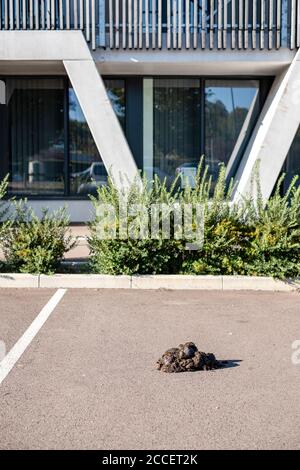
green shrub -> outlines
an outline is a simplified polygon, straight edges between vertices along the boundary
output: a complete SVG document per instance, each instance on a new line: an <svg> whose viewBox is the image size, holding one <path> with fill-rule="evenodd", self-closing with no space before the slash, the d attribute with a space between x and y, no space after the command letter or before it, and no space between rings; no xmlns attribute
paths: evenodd
<svg viewBox="0 0 300 470"><path fill-rule="evenodd" d="M238 275L267 275L280 278L300 276L300 187L296 187L296 177L292 182L287 192L281 196L280 189L284 175L279 181L273 196L264 204L259 187L257 169L253 177L256 184L256 191L237 204L232 202L234 187L232 182L226 183L226 168L221 164L218 179L214 187L207 167L203 168L203 158L200 163L193 188L186 182L181 191L178 177L171 188L167 188L166 182L160 182L156 176L150 184L144 178L142 187L136 182L130 187L126 196L118 192L111 180L107 187L99 187L97 197L91 197L96 216L90 225L91 235L89 240L91 252L90 264L93 272L112 274L148 274L167 273ZM159 239L147 238L143 239L123 238L105 239L99 238L98 225L104 216L97 213L101 204L109 204L114 207L116 215L116 230L118 235L120 228L119 197L127 199L128 205L139 204L144 206L149 217L151 204L201 204L204 211L204 236L203 245L197 250L187 250L187 239L163 239L161 231ZM130 217L128 223L140 227L144 213L140 216ZM175 233L175 219L171 216L171 233ZM112 229L112 222L107 221L107 230Z"/></svg>
<svg viewBox="0 0 300 470"><path fill-rule="evenodd" d="M260 193L257 199L257 212L252 211L252 216L249 223L251 229L247 251L248 258L247 267L247 273L250 275L271 275L278 278L292 277L296 277L300 275L300 186L296 186L298 176L295 176L285 194L281 196L281 188L284 177L283 174L278 182L273 196L267 201L265 207L262 201Z"/></svg>
<svg viewBox="0 0 300 470"><path fill-rule="evenodd" d="M144 274L151 273L155 274L164 273L176 273L180 267L176 260L180 252L179 245L181 243L173 239L139 239L138 236L139 225L142 221L143 215L139 217L128 217L128 224L136 234L137 239L128 238L122 239L121 238L104 240L99 238L97 232L99 223L101 218L97 213L100 204L110 204L115 208L117 224L116 229L120 230L119 196L121 196L110 179L108 185L98 188L98 197L91 197L96 216L90 226L91 235L89 239L90 249L91 253L90 258L90 264L92 272L108 274L133 274L137 273ZM136 181L132 186L126 198L132 207L134 204L146 206L150 212L150 207L153 202L159 203L172 204L176 199L175 183L170 191L166 188L166 182L160 183L156 177L151 188L149 182L144 178L142 189Z"/></svg>
<svg viewBox="0 0 300 470"><path fill-rule="evenodd" d="M7 191L8 181L8 176L6 176L0 183L0 240L10 225L10 221L8 217L9 215L9 207L7 201L3 200L5 196Z"/></svg>
<svg viewBox="0 0 300 470"><path fill-rule="evenodd" d="M15 203L15 213L13 222L3 237L3 250L6 258L7 270L17 272L50 274L54 273L64 255L73 245L71 240L71 236L67 234L67 229L69 222L65 209L61 209L49 215L47 208L43 210L41 218L37 217L32 209L28 208L25 201Z"/></svg>

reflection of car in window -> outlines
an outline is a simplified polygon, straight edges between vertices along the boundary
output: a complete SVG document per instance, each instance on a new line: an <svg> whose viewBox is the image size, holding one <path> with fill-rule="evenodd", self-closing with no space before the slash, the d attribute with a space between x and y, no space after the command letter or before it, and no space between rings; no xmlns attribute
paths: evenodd
<svg viewBox="0 0 300 470"><path fill-rule="evenodd" d="M107 172L103 162L93 162L87 169L81 172L73 173L71 175L71 182L77 186L77 194L84 195L96 195L98 186L99 187L107 184Z"/></svg>
<svg viewBox="0 0 300 470"><path fill-rule="evenodd" d="M195 177L197 172L198 164L199 166L199 162L196 161L192 162L188 162L183 164L176 168L175 172L177 177L177 175L181 175L181 187L186 187L184 186L188 183L193 188L195 185Z"/></svg>

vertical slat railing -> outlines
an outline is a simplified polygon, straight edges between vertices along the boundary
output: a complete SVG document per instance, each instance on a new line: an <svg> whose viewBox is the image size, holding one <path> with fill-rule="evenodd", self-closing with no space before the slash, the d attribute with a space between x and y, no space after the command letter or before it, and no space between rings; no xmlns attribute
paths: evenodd
<svg viewBox="0 0 300 470"><path fill-rule="evenodd" d="M236 48L236 0L231 0L231 48L234 49Z"/></svg>
<svg viewBox="0 0 300 470"><path fill-rule="evenodd" d="M260 15L261 13L260 24L260 49L264 49L265 37L265 0L262 0L261 3L261 10Z"/></svg>
<svg viewBox="0 0 300 470"><path fill-rule="evenodd" d="M96 28L100 22L100 4L104 5L106 0L0 0L0 29L11 30L60 30L81 29L84 33L88 43L92 38L92 48L96 49ZM116 38L119 27L118 8L116 8ZM99 41L100 45L104 45L105 41ZM100 37L100 24L99 26L99 39ZM116 0L117 5L121 0ZM127 0L123 2L127 5ZM102 10L105 12L104 6Z"/></svg>
<svg viewBox="0 0 300 470"><path fill-rule="evenodd" d="M152 22L151 20L152 28L152 49L155 49L156 47L156 26L158 23L158 19L157 17L158 13L156 7L156 0L152 0L152 5L151 3L152 9Z"/></svg>
<svg viewBox="0 0 300 470"><path fill-rule="evenodd" d="M146 49L149 49L150 44L149 35L149 0L145 0L145 45Z"/></svg>
<svg viewBox="0 0 300 470"><path fill-rule="evenodd" d="M223 20L223 49L226 49L227 47L227 34L228 16L228 2L227 0L223 0L223 13L224 11Z"/></svg>
<svg viewBox="0 0 300 470"><path fill-rule="evenodd" d="M128 0L128 46L130 50L132 47L132 0Z"/></svg>
<svg viewBox="0 0 300 470"><path fill-rule="evenodd" d="M238 49L242 49L243 45L243 39L244 21L244 2L243 0L239 0L239 11L238 30Z"/></svg>
<svg viewBox="0 0 300 470"><path fill-rule="evenodd" d="M274 6L273 4L273 0L269 0L269 6L268 4L269 9L268 13L269 15L268 28L268 46L269 50L273 49L273 16L274 12L273 10Z"/></svg>
<svg viewBox="0 0 300 470"><path fill-rule="evenodd" d="M91 41L92 49L95 50L96 48L96 9L95 0L91 0Z"/></svg>
<svg viewBox="0 0 300 470"><path fill-rule="evenodd" d="M299 48L300 46L300 0L297 0L297 6L296 23L296 47Z"/></svg>
<svg viewBox="0 0 300 470"><path fill-rule="evenodd" d="M123 49L126 49L127 42L126 39L127 27L126 29L127 21L127 15L126 0L122 0L122 45Z"/></svg>
<svg viewBox="0 0 300 470"><path fill-rule="evenodd" d="M133 5L134 9L133 14L133 25L134 29L133 34L134 44L134 48L137 49L138 43L138 0L133 0Z"/></svg>
<svg viewBox="0 0 300 470"><path fill-rule="evenodd" d="M277 5L276 12L277 16L276 27L276 49L279 49L281 45L281 37L282 19L282 5L281 0L277 0Z"/></svg>
<svg viewBox="0 0 300 470"><path fill-rule="evenodd" d="M93 49L106 46L105 37L108 36L108 46L112 49L151 49L161 49L163 45L170 49L203 49L207 48L221 50L231 46L232 49L261 49L278 50L282 45L282 33L283 27L288 33L288 45L291 49L300 48L300 0L288 0L288 26L283 20L285 14L282 0L135 0L0 0L0 30L11 30L65 30L78 29L82 30L87 41L91 43ZM108 11L105 18L105 7Z"/></svg>
<svg viewBox="0 0 300 470"><path fill-rule="evenodd" d="M109 44L111 49L113 48L114 44L113 37L114 33L113 28L113 0L109 0Z"/></svg>
<svg viewBox="0 0 300 470"><path fill-rule="evenodd" d="M138 9L138 45L139 49L142 49L143 47L143 0L139 0Z"/></svg>
<svg viewBox="0 0 300 470"><path fill-rule="evenodd" d="M83 30L84 28L84 9L83 0L79 0L79 29Z"/></svg>
<svg viewBox="0 0 300 470"><path fill-rule="evenodd" d="M167 48L170 49L171 47L171 0L166 0L167 2Z"/></svg>
<svg viewBox="0 0 300 470"><path fill-rule="evenodd" d="M149 32L150 34L149 27L149 0L145 0L145 45L146 49L149 49L150 43L150 39Z"/></svg>
<svg viewBox="0 0 300 470"><path fill-rule="evenodd" d="M87 0L85 4L85 21L86 27L85 25L86 35L86 39L89 43L90 39L90 22L91 18L90 11L90 0Z"/></svg>
<svg viewBox="0 0 300 470"><path fill-rule="evenodd" d="M186 44L186 49L189 49L190 47L190 2L188 1L186 1L185 14L185 26Z"/></svg>
<svg viewBox="0 0 300 470"><path fill-rule="evenodd" d="M178 0L178 49L181 49L182 47L182 29L183 25L182 10L182 0Z"/></svg>
<svg viewBox="0 0 300 470"><path fill-rule="evenodd" d="M9 26L11 30L14 29L14 7L13 0L9 0Z"/></svg>
<svg viewBox="0 0 300 470"><path fill-rule="evenodd" d="M15 19L16 23L16 29L19 30L20 28L20 1L18 0L16 0L15 5L16 11L16 15Z"/></svg>
<svg viewBox="0 0 300 470"><path fill-rule="evenodd" d="M193 5L193 47L195 50L198 46L198 0L194 0Z"/></svg>
<svg viewBox="0 0 300 470"><path fill-rule="evenodd" d="M206 14L207 0L202 0L201 7L201 48L204 49L206 48Z"/></svg>
<svg viewBox="0 0 300 470"><path fill-rule="evenodd" d="M252 7L252 49L256 49L257 37L257 2L254 1Z"/></svg>
<svg viewBox="0 0 300 470"><path fill-rule="evenodd" d="M177 0L172 0L172 31L173 45L173 49L176 49L177 47Z"/></svg>
<svg viewBox="0 0 300 470"><path fill-rule="evenodd" d="M210 20L209 39L209 48L212 49L214 48L214 0L210 0Z"/></svg>
<svg viewBox="0 0 300 470"><path fill-rule="evenodd" d="M64 17L63 4L63 0L59 0L59 26L60 30L63 30L64 28Z"/></svg>
<svg viewBox="0 0 300 470"><path fill-rule="evenodd" d="M217 10L218 8L217 15L217 48L220 49L222 48L222 31L223 27L222 20L222 8L223 10L222 0L218 0L217 5Z"/></svg>
<svg viewBox="0 0 300 470"><path fill-rule="evenodd" d="M71 26L70 9L70 0L66 0L66 4L65 8L66 14L66 29L69 30ZM88 0L87 5L89 5L89 1Z"/></svg>
<svg viewBox="0 0 300 470"><path fill-rule="evenodd" d="M158 0L158 48L161 49L162 47L162 1L164 0Z"/></svg>
<svg viewBox="0 0 300 470"><path fill-rule="evenodd" d="M116 49L119 49L120 43L120 7L119 0L115 0L115 45Z"/></svg>
<svg viewBox="0 0 300 470"><path fill-rule="evenodd" d="M293 49L295 48L296 44L296 19L295 21L296 15L297 6L296 4L296 0L291 0L291 4L290 21L290 36L291 34L290 41L290 48Z"/></svg>
<svg viewBox="0 0 300 470"><path fill-rule="evenodd" d="M245 0L244 20L244 48L247 49L249 48L249 8L249 4L248 0Z"/></svg>

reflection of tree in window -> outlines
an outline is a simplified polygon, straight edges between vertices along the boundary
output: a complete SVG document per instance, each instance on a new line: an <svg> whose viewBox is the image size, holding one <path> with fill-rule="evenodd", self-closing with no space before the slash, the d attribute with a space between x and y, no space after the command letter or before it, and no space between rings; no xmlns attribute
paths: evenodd
<svg viewBox="0 0 300 470"><path fill-rule="evenodd" d="M205 101L205 118L206 134L205 151L207 162L210 166L212 173L216 176L218 172L218 166L220 162L228 163L237 143L242 147L252 122L256 115L257 111L258 102L257 98L259 85L257 81L232 81L212 80L206 82Z"/></svg>

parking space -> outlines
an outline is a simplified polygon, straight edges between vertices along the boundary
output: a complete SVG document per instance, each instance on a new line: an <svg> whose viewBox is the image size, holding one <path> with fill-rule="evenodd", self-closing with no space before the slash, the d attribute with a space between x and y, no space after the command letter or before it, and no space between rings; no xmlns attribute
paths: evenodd
<svg viewBox="0 0 300 470"><path fill-rule="evenodd" d="M6 449L70 448L127 449L276 448L300 448L300 366L292 363L292 343L300 337L300 295L295 293L99 290L70 290L65 295L1 386L0 431L0 448ZM164 374L155 370L154 363L166 349L188 340L194 341L201 350L215 353L218 358L229 361L227 368L211 372L200 372L180 374ZM9 324L8 316L16 320L27 309L39 313L41 301L46 302L53 293L48 290L40 290L40 298L32 291L19 290L17 295L22 296L21 309L8 310L2 315ZM0 292L1 304L13 303L13 290Z"/></svg>
<svg viewBox="0 0 300 470"><path fill-rule="evenodd" d="M12 347L28 327L55 291L50 289L49 290L35 289L0 289L0 341L4 342L7 352Z"/></svg>

